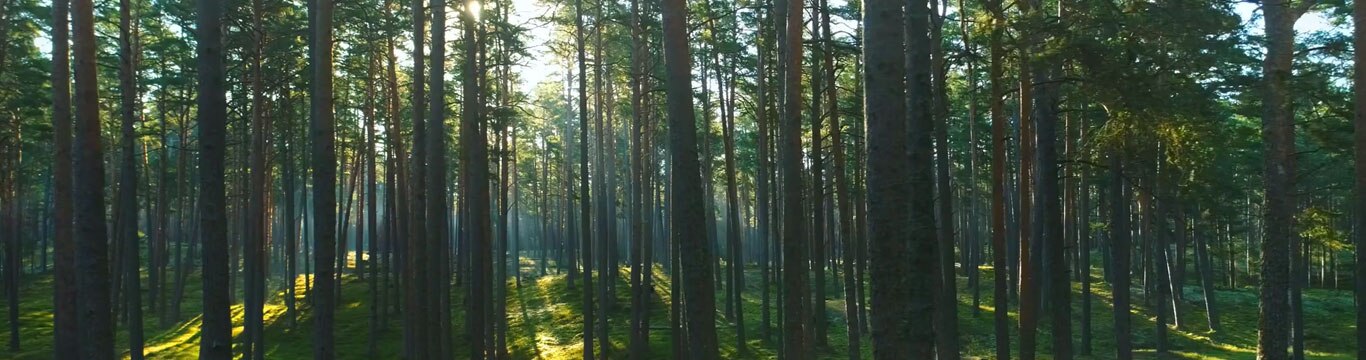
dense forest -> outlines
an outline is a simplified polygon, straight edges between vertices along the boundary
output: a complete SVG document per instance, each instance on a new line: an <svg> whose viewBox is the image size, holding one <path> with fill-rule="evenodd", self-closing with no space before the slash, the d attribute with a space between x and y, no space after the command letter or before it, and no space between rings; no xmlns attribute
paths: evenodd
<svg viewBox="0 0 1366 360"><path fill-rule="evenodd" d="M1252 359L1366 359L1366 250L1366 83L1366 25L1366 2L1333 0L482 0L0 0L0 307L0 356L22 359L793 359Z"/></svg>

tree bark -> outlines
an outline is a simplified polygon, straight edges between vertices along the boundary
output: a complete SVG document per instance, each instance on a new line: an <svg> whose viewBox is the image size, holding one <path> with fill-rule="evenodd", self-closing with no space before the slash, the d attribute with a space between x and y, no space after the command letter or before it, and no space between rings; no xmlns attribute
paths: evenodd
<svg viewBox="0 0 1366 360"><path fill-rule="evenodd" d="M313 356L318 359L330 359L335 357L334 338L334 322L336 310L334 292L337 285L334 277L337 239L336 235L337 211L336 206L337 158L335 142L335 126L333 108L333 54L332 50L333 38L333 0L314 0L317 14L313 28L314 36L310 49L317 62L313 69L313 88L310 95L314 114L310 128L310 137L312 141L314 237L317 246L314 253L316 267L313 292L311 292L313 321Z"/></svg>
<svg viewBox="0 0 1366 360"><path fill-rule="evenodd" d="M632 243L630 256L632 279L631 329L628 354L629 358L635 360L645 360L649 355L649 328L648 313L646 307L654 290L645 286L647 279L652 276L653 268L644 259L649 256L645 245L652 242L645 228L644 224L650 210L645 205L644 183L647 176L645 172L644 121L642 102L644 53L645 40L641 22L640 0L631 0L629 21L631 36L630 71L629 75L631 107L631 179L630 222Z"/></svg>
<svg viewBox="0 0 1366 360"><path fill-rule="evenodd" d="M741 354L748 354L745 342L745 334L743 304L740 293L744 290L743 281L743 270L744 266L743 249L741 242L741 229L742 225L739 210L741 206L737 189L735 149L735 125L732 104L722 101L724 110L722 115L724 138L724 147L726 178L727 216L726 223L730 276L729 285L733 288L728 297L732 304L733 311L732 320L735 324L736 334L736 349Z"/></svg>
<svg viewBox="0 0 1366 360"><path fill-rule="evenodd" d="M1079 276L1081 283L1081 321L1080 325L1081 339L1080 355L1092 355L1092 318L1091 314L1092 304L1091 257L1092 241L1090 227L1091 192L1087 174L1083 169L1075 172L1080 177L1077 181L1079 185L1080 199L1079 197L1077 232L1079 249L1077 261L1081 263ZM1079 141L1086 139L1083 129ZM1085 130L1085 122L1083 121L1080 126Z"/></svg>
<svg viewBox="0 0 1366 360"><path fill-rule="evenodd" d="M930 145L926 126L929 121L929 51L927 32L928 11L924 0L907 1L908 11L903 15L900 1L874 0L865 3L864 83L867 149L868 232L871 256L870 269L873 354L875 359L933 358L934 337L932 324L922 319L933 319L933 301L931 297L912 293L928 294L931 284L929 263L936 254L924 251L928 241L923 232L932 226L932 204L926 196L913 196L912 191L929 189L932 184L928 174ZM906 107L909 103L903 91L902 80L915 98L915 125L920 132L912 133ZM916 65L911 73L906 71L908 64ZM908 135L915 136L914 149ZM916 166L914 172L908 163Z"/></svg>
<svg viewBox="0 0 1366 360"><path fill-rule="evenodd" d="M825 88L835 86L824 82L824 59L829 51L828 40L822 37L818 24L813 24L812 38L820 43L813 47L810 78L811 86L811 107L809 111L811 122L811 150L808 155L810 163L810 185L811 228L809 246L813 293L809 310L811 324L809 345L813 350L829 348L827 332L828 326L825 301L826 293L825 271L826 267L826 224L827 210L825 206L824 161L822 149L825 110L824 97ZM818 22L825 6L821 0L816 0L813 22Z"/></svg>
<svg viewBox="0 0 1366 360"><path fill-rule="evenodd" d="M593 265L594 259L592 255L594 235L592 231L591 194L589 186L588 143L589 123L587 105L587 69L585 49L586 35L584 21L583 0L576 0L574 4L575 12L575 32L578 73L578 112L580 125L579 148L579 186L581 250L580 250L583 281L583 359L588 360L594 359L594 325L594 306Z"/></svg>
<svg viewBox="0 0 1366 360"><path fill-rule="evenodd" d="M300 219L298 215L298 200L301 195L298 184L299 178L295 170L297 165L296 150L296 137L293 130L296 124L293 120L293 110L287 110L289 122L284 126L283 133L281 165L283 174L283 193L285 205L284 210L284 223L285 293L284 298L286 323L290 329L294 329L297 324L297 315L296 296L299 272L297 266ZM286 98L285 109L293 109L289 90L285 90Z"/></svg>
<svg viewBox="0 0 1366 360"><path fill-rule="evenodd" d="M1290 265L1291 237L1295 236L1294 210L1297 204L1295 197L1295 145L1293 105L1290 96L1289 82L1292 76L1292 65L1294 53L1294 24L1302 13L1295 2L1264 3L1263 10L1267 50L1262 68L1263 104L1262 138L1265 145L1264 174L1265 195L1264 220L1265 237L1261 243L1263 262L1261 272L1260 300L1258 330L1258 358L1270 360L1285 359L1290 326L1289 319L1288 290L1291 279Z"/></svg>
<svg viewBox="0 0 1366 360"><path fill-rule="evenodd" d="M226 113L224 51L222 43L224 4L218 1L202 0L198 2L198 16L196 33L198 66L197 112L198 116L200 161L199 170L199 225L202 256L202 274L205 284L226 284L229 271L225 256L227 252L224 175L226 136ZM229 288L222 286L203 286L203 310L199 358L204 359L231 359L231 320L229 310ZM82 321L82 327L90 325Z"/></svg>
<svg viewBox="0 0 1366 360"><path fill-rule="evenodd" d="M1354 173L1353 192L1355 197L1352 201L1353 225L1353 237L1356 248L1355 259L1357 264L1366 264L1366 229L1366 54L1354 51L1353 62L1354 72L1353 78L1354 120ZM1366 2L1353 2L1353 12L1354 36L1353 41L1354 49L1366 49ZM1359 344L1366 344L1366 301L1357 300L1356 304L1357 316L1356 322L1358 350L1358 358L1366 358L1366 347ZM1366 266L1357 265L1354 272L1356 294L1366 294Z"/></svg>
<svg viewBox="0 0 1366 360"><path fill-rule="evenodd" d="M715 303L712 276L711 250L704 234L705 226L701 167L699 163L697 144L697 132L692 101L690 63L687 35L687 14L684 0L666 0L663 4L664 55L666 71L666 90L669 125L669 165L674 188L670 191L671 223L671 238L678 244L682 277L674 280L682 282L686 308L687 358L709 360L718 359L717 338L715 328Z"/></svg>
<svg viewBox="0 0 1366 360"><path fill-rule="evenodd" d="M959 357L957 313L957 280L954 262L954 238L958 231L955 227L956 218L953 207L954 189L951 179L948 137L948 95L947 79L949 66L943 46L943 25L947 3L940 0L930 0L930 60L932 108L934 169L937 251L937 265L934 279L936 354L940 359L954 359ZM959 250L967 253L968 247L963 247Z"/></svg>
<svg viewBox="0 0 1366 360"><path fill-rule="evenodd" d="M1125 144L1120 144L1111 152L1109 161L1111 177L1110 188L1111 194L1109 198L1111 202L1110 235L1112 255L1113 282L1112 287L1116 358L1122 360L1132 359L1132 337L1130 305L1130 234L1130 194L1124 169Z"/></svg>
<svg viewBox="0 0 1366 360"><path fill-rule="evenodd" d="M424 71L426 67L423 52L425 33L424 0L412 0L411 6L413 27L413 65L411 99L413 136L411 157L399 161L409 161L408 180L404 190L407 194L406 214L407 236L402 238L405 242L404 286L405 346L408 357L420 359L440 355L427 352L430 347L429 335L437 329L430 329L430 311L434 310L429 300L430 291L427 280L429 275L425 270L429 252L425 247L427 240L425 236L426 207L425 182L426 157L425 90ZM438 29L445 28L433 26L433 36Z"/></svg>
<svg viewBox="0 0 1366 360"><path fill-rule="evenodd" d="M1007 228L1006 194L1008 183L1007 148L1009 144L1009 136L1005 130L1008 125L1004 108L1003 72L1005 51L1003 47L1004 23L1000 0L987 0L985 4L991 16L989 45L990 59L988 72L990 95L989 109L991 118L992 165L992 258L994 291L993 292L993 315L995 354L998 359L1010 360L1009 291L1009 262L1006 242Z"/></svg>
<svg viewBox="0 0 1366 360"><path fill-rule="evenodd" d="M611 299L608 292L616 270L610 265L610 256L612 245L610 235L614 226L614 218L609 209L608 201L611 191L606 180L610 173L606 152L606 140L610 135L610 124L603 124L608 111L604 107L603 77L606 71L604 67L602 29L604 25L603 18L603 4L598 1L594 7L593 20L594 58L593 71L593 106L595 154L593 158L594 182L593 186L595 214L594 241L597 245L596 261L598 282L596 289L597 308L596 326L597 344L600 349L598 356L602 358L609 358L610 343L608 339L608 321Z"/></svg>
<svg viewBox="0 0 1366 360"><path fill-rule="evenodd" d="M160 168L158 172L156 203L156 225L154 230L151 263L151 310L156 313L160 320L160 325L163 329L171 325L171 319L167 317L166 305L167 266L169 262L167 256L169 244L169 233L168 229L170 200L168 196L168 191L172 184L172 178L169 171L170 167L169 125L167 121L167 110L159 105L159 131L161 147L159 154Z"/></svg>
<svg viewBox="0 0 1366 360"><path fill-rule="evenodd" d="M809 278L807 255L808 244L806 227L807 217L801 209L805 209L801 157L801 74L803 14L803 0L779 0L778 27L782 67L782 122L778 131L780 140L779 153L784 206L781 245L782 250L783 302L783 352L787 359L803 359L809 356L809 331L807 323L810 303Z"/></svg>
<svg viewBox="0 0 1366 360"><path fill-rule="evenodd" d="M73 238L73 217L72 136L72 114L70 86L69 38L70 34L69 24L70 2L66 0L53 0L52 44L53 136L53 200L54 287L54 358L71 359L79 358L82 331L78 326L78 289L76 269L76 245Z"/></svg>
<svg viewBox="0 0 1366 360"><path fill-rule="evenodd" d="M1196 263L1198 265L1202 291L1207 318L1207 323L1209 327L1210 331L1217 331L1221 328L1220 323L1220 319L1216 304L1216 297L1213 273L1213 263L1211 250L1207 239L1203 236L1195 235L1194 240Z"/></svg>
<svg viewBox="0 0 1366 360"><path fill-rule="evenodd" d="M772 184L772 174L770 130L770 97L768 63L768 35L771 31L766 20L772 17L772 5L770 1L763 1L763 9L756 17L756 26L759 30L756 36L757 64L756 90L757 108L754 115L757 129L756 191L757 209L757 221L761 253L759 261L761 276L761 299L760 304L761 324L759 330L759 337L766 341L771 339L772 319L770 313L771 281L773 273L771 269L773 257L770 250L770 245L773 240L773 232L771 204Z"/></svg>
<svg viewBox="0 0 1366 360"><path fill-rule="evenodd" d="M1072 354L1070 286L1066 261L1066 238L1062 221L1063 211L1060 201L1060 186L1057 143L1061 84L1052 80L1061 74L1061 62L1057 55L1048 55L1040 60L1030 76L1034 82L1033 111L1030 119L1034 124L1033 140L1036 146L1033 176L1035 180L1034 188L1035 194L1034 206L1039 228L1035 230L1033 239L1044 252L1037 257L1044 261L1035 268L1043 270L1044 281L1034 281L1045 284L1040 290L1046 291L1047 308L1052 316L1051 321L1053 356L1058 359L1072 359ZM1037 54L1048 54L1041 36L1031 44ZM1043 11L1043 4L1036 0L1031 7L1035 11ZM1023 358L1032 358L1034 354L1021 352Z"/></svg>
<svg viewBox="0 0 1366 360"><path fill-rule="evenodd" d="M269 194L267 190L268 170L266 163L266 141L265 95L262 89L262 67L265 31L262 25L263 0L253 0L251 4L253 44L250 61L251 120L250 181L248 195L247 223L244 258L246 267L244 311L245 359L264 359L264 307L266 298L265 289L265 262L267 235L266 229L267 223L266 208Z"/></svg>
<svg viewBox="0 0 1366 360"><path fill-rule="evenodd" d="M121 0L119 4L120 19L119 34L119 61L121 133L120 140L121 169L119 182L116 240L123 248L122 252L124 293L127 320L129 350L132 359L138 360L143 357L144 336L142 326L142 319L138 220L140 212L137 205L137 152L134 144L136 140L134 125L136 121L138 92L135 77L135 58L132 35L133 23L130 0Z"/></svg>
<svg viewBox="0 0 1366 360"><path fill-rule="evenodd" d="M822 36L828 44L824 59L824 82L829 84L824 95L830 107L832 150L834 165L834 177L838 216L838 237L842 244L842 269L844 284L844 291L847 345L847 355L850 360L857 360L861 358L862 352L859 307L863 305L857 294L857 283L862 280L855 276L855 256L861 248L859 244L860 239L853 234L853 213L849 182L846 172L846 150L838 103L838 89L834 64L834 41L830 26L830 7L827 0L822 0L821 19Z"/></svg>
<svg viewBox="0 0 1366 360"><path fill-rule="evenodd" d="M898 297L905 303L885 306L902 306L906 308L903 313L889 315L894 321L911 323L898 329L908 343L906 354L913 358L929 359L933 356L936 336L934 322L916 319L933 319L936 313L934 296L939 268L938 243L935 220L933 161L933 134L935 130L932 73L932 44L929 37L930 27L930 9L926 0L907 0L906 5L906 72L905 77L907 89L906 132L886 132L899 135L909 133L906 143L908 156L902 164L909 173L905 176L891 176L877 181L903 181L906 203L905 213L909 219L904 232L899 235L906 243L908 254L896 250L888 251L907 255L899 258L906 263L897 276L905 278L900 280L904 296ZM872 148L871 142L869 154L882 152ZM870 192L870 198L882 197ZM869 181L873 181L874 177L870 170ZM873 209L870 202L870 212L879 212Z"/></svg>
<svg viewBox="0 0 1366 360"><path fill-rule="evenodd" d="M1036 223L1034 208L1036 190L1035 186L1036 138L1033 105L1034 89L1029 51L1027 48L1018 50L1020 64L1019 81L1019 89L1018 150L1019 164L1017 176L1016 199L1018 239L1018 270L1020 341L1020 359L1033 360L1037 355L1037 336L1041 297L1038 273L1039 238L1034 230Z"/></svg>
<svg viewBox="0 0 1366 360"><path fill-rule="evenodd" d="M436 314L425 315L429 322L428 353L444 358L452 357L450 343L451 339L449 299L450 295L449 247L449 224L447 175L445 110L446 12L446 0L433 0L428 4L432 15L430 72L428 81L430 89L429 117L425 123L427 136L421 145L426 147L425 194L427 200L425 204L426 218L424 240L428 259L422 271L428 272L429 300ZM466 21L467 52L478 44L467 40L474 39L472 25ZM479 112L477 102L471 106L466 102L475 117L466 121L477 120ZM478 99L478 92L467 91L466 96L474 95L474 99ZM488 207L470 207L487 212ZM486 314L481 310L472 314ZM491 260L486 255L483 260ZM485 268L492 267L490 262Z"/></svg>
<svg viewBox="0 0 1366 360"><path fill-rule="evenodd" d="M377 59L378 51L373 51L366 55L367 69L365 112L363 151L365 155L365 197L365 221L368 225L369 252L365 255L358 252L357 261L363 275L368 264L370 299L370 326L368 346L369 357L373 358L377 356L377 336L381 329L381 317L383 306L380 290L380 245L379 239L380 233L377 211L380 207L377 196L377 179L376 175L377 159L375 154L376 138L376 101L377 93L375 80L378 75L379 60ZM371 41L367 44L373 49L377 48L375 42Z"/></svg>

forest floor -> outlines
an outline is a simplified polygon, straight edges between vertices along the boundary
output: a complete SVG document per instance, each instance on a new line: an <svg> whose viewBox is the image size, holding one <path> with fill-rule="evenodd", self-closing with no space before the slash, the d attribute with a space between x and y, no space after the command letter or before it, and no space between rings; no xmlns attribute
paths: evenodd
<svg viewBox="0 0 1366 360"><path fill-rule="evenodd" d="M579 358L582 350L581 288L571 288L565 275L554 273L537 278L534 265L523 259L523 286L508 281L508 347L513 359L559 360ZM1220 332L1209 332L1199 287L1187 286L1180 308L1181 326L1169 332L1173 354L1190 359L1255 359L1258 302L1255 288L1219 289L1217 300L1223 327ZM387 314L387 324L379 332L371 353L370 295L369 283L349 274L344 276L336 323L337 355L347 359L400 359L402 329L399 314ZM1305 292L1307 358L1320 359L1353 359L1355 354L1353 297L1350 291L1313 289ZM150 359L193 359L197 356L200 297L199 276L191 275L187 283L182 311L184 319L162 326L156 313L145 310L146 352ZM48 275L27 276L21 290L20 318L21 352L1 351L0 356L17 359L47 359L52 354L52 278ZM274 292L265 309L265 344L268 359L311 359L311 325L302 276L297 285L299 318L293 327L287 320L278 278L272 284ZM776 358L776 332L772 341L758 340L762 319L759 271L752 269L747 274L743 313L748 336L743 356L737 349L734 321L718 313L718 334L722 358ZM965 278L959 277L959 321L963 351L970 358L990 358L994 353L990 268L984 268L979 311L972 307L972 293ZM667 359L671 353L669 325L669 282L665 272L655 269L655 291L650 303L651 358ZM1078 358L1110 359L1114 357L1111 297L1108 286L1096 278L1092 306L1093 355ZM622 268L617 279L609 320L611 347L609 359L625 358L630 318L629 272ZM826 305L829 322L828 345L820 351L822 359L846 359L847 337L842 287L831 277ZM1138 288L1134 289L1133 336L1137 358L1154 358L1155 318ZM455 353L458 359L464 352L461 288L453 287L452 309ZM1074 347L1080 352L1080 286L1074 283ZM1045 355L1052 349L1046 319L1040 328L1039 349ZM242 308L240 304L232 307L235 337L242 331ZM120 323L117 342L120 349L126 349L126 327ZM8 318L0 319L0 339L8 339ZM864 358L871 358L869 336L862 337ZM1012 327L1012 348L1018 349L1018 329ZM718 291L718 310L723 310L724 293ZM1009 312L1013 321L1018 313Z"/></svg>

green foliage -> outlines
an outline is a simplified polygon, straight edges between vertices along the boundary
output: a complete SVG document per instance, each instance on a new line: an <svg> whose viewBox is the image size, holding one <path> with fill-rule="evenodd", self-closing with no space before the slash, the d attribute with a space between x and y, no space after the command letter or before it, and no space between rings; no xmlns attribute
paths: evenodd
<svg viewBox="0 0 1366 360"><path fill-rule="evenodd" d="M1336 226L1342 215L1320 207L1310 207L1303 210L1296 219L1299 227L1299 236L1314 246L1325 247L1333 251L1344 251L1352 249L1353 245L1346 232L1342 231Z"/></svg>

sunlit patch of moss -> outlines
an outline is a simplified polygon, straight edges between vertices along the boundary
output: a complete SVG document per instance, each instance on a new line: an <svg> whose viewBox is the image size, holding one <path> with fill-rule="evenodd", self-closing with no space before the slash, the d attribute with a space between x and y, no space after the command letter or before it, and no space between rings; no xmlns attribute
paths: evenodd
<svg viewBox="0 0 1366 360"><path fill-rule="evenodd" d="M1182 358L1199 359L1250 359L1255 358L1258 308L1256 288L1216 289L1216 302L1220 308L1222 328L1219 332L1209 332L1199 286L1187 286L1183 289L1184 299L1180 304L1181 328L1171 327L1168 336L1172 355ZM1350 359L1355 352L1355 341L1349 338L1353 333L1341 329L1349 329L1354 318L1351 292L1314 289L1306 292L1305 309L1307 324L1307 355L1312 358L1327 359ZM994 355L992 308L992 278L995 272L983 271L982 284L981 316L971 316L971 290L960 277L959 301L960 332L966 354L970 357L987 358ZM1094 352L1089 358L1105 359L1114 357L1113 295L1100 270L1096 269L1092 274L1092 329ZM1155 358L1155 311L1144 304L1147 300L1138 283L1131 293L1132 337L1137 358ZM1080 284L1073 282L1072 307L1074 350L1080 350ZM1045 321L1041 321L1038 344L1042 354L1051 351L1051 334ZM1012 352L1018 349L1017 304L1011 303ZM1316 340L1339 339L1332 343Z"/></svg>
<svg viewBox="0 0 1366 360"><path fill-rule="evenodd" d="M520 288L511 279L507 282L508 346L512 359L561 360L582 357L582 287L569 288L567 275L552 273L544 277L526 276ZM1252 359L1256 354L1257 296L1255 288L1217 290L1224 328L1218 332L1207 331L1198 286L1184 289L1186 300L1181 304L1182 326L1169 332L1173 356L1194 359ZM372 300L368 280L362 281L348 272L342 276L342 304L336 311L336 344L339 357L348 359L393 358L401 357L401 315L384 311L388 326L378 331L373 353L370 346ZM1317 359L1350 359L1355 352L1353 325L1354 314L1351 292L1313 289L1305 292L1308 356ZM312 357L312 308L307 300L310 277L300 276L290 282L296 288L297 322L292 328L285 314L283 285L287 280L273 277L270 282L271 295L264 309L266 355L272 359L306 359ZM774 359L778 328L770 329L770 340L760 339L762 289L759 270L747 269L742 309L747 333L744 356L736 347L735 321L721 313L728 295L717 293L719 352L724 359ZM196 359L199 339L200 278L193 274L187 278L182 313L185 317L161 328L155 313L146 312L147 355L159 359ZM1 352L0 356L24 359L51 358L51 277L29 276L21 288L21 352ZM969 288L963 279L958 280L960 335L965 358L988 358L994 355L993 327L992 268L983 266L982 295L975 317ZM653 291L649 297L650 359L672 359L669 323L670 281L667 268L657 265L652 269ZM1096 269L1093 280L1092 322L1095 352L1089 358L1103 359L1113 357L1112 294ZM614 297L616 306L608 313L611 359L624 358L628 347L631 298L628 268L618 269ZM844 359L847 345L843 290L832 283L826 295L826 313L829 318L829 348L818 349L817 359ZM1145 306L1141 289L1134 288L1133 335L1137 358L1153 358L1154 330L1153 311ZM451 302L455 340L453 347L457 357L468 352L463 334L463 292L456 288ZM1080 288L1073 284L1074 346L1080 348ZM1044 358L1051 349L1051 334L1045 322L1040 329L1039 346ZM1012 325L1012 349L1018 349L1017 314L1014 303L1008 312ZM522 274L538 274L539 266L534 259L522 258ZM240 333L243 317L241 304L231 307L236 334ZM864 358L871 358L869 336L862 337ZM775 313L778 300L775 283L768 289ZM120 330L117 348L126 349L126 335ZM8 325L0 318L0 335L7 336Z"/></svg>

